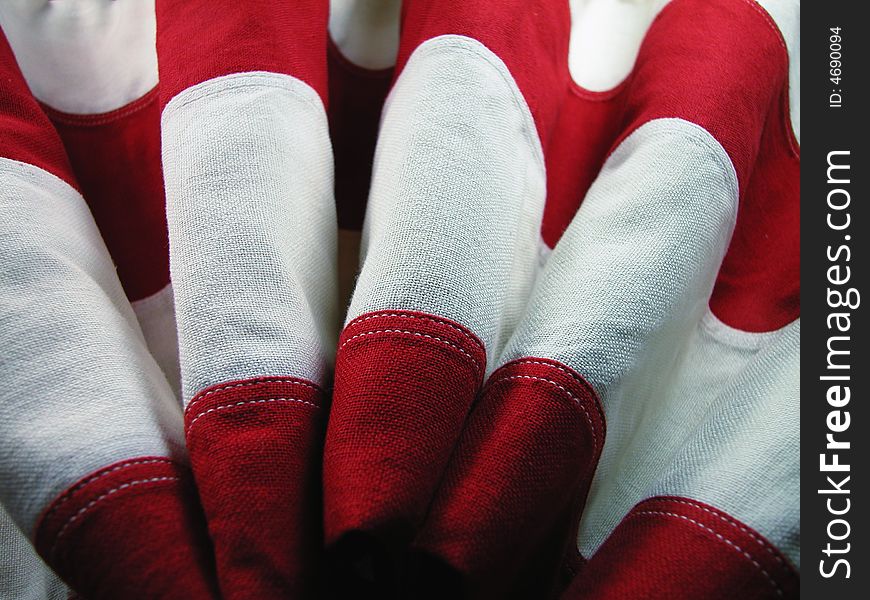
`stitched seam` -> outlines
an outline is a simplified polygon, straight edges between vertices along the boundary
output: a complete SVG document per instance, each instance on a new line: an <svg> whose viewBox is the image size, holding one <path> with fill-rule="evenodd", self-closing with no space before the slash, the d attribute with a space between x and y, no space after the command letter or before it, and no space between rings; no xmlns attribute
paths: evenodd
<svg viewBox="0 0 870 600"><path fill-rule="evenodd" d="M490 387L509 380L520 379L532 380L545 382L554 386L566 394L583 412L593 438L593 443L596 451L600 450L598 440L592 420L587 410L582 401L566 388L558 383L546 378L526 375L511 375L500 377L490 383Z"/></svg>
<svg viewBox="0 0 870 600"><path fill-rule="evenodd" d="M513 364L526 364L539 365L553 368L567 375L582 386L589 391L591 391L589 384L587 382L565 367L557 364L531 359L518 359L505 364L505 366Z"/></svg>
<svg viewBox="0 0 870 600"><path fill-rule="evenodd" d="M297 98L316 111L322 112L323 108L322 103L312 98L311 94L317 95L316 91L303 81L290 75L274 73L262 73L248 72L248 73L219 76L196 84L181 91L163 108L162 120L171 117L173 113L201 100L232 94L237 91L251 89L263 89L284 91ZM305 86L305 90L299 88ZM215 87L219 89L209 89Z"/></svg>
<svg viewBox="0 0 870 600"><path fill-rule="evenodd" d="M481 366L476 358L460 347L442 338L428 334L406 330L388 329L380 329L357 334L347 339L339 346L338 351L340 351L351 342L359 338L370 335L381 333L409 335L428 339L440 342L450 348L459 352L469 359L479 375L481 370Z"/></svg>
<svg viewBox="0 0 870 600"><path fill-rule="evenodd" d="M158 99L158 87L154 86L149 92L125 105L114 110L101 113L87 114L70 113L58 110L47 104L41 103L43 110L52 121L66 125L78 127L99 126L119 121L125 118L143 110L153 104Z"/></svg>
<svg viewBox="0 0 870 600"><path fill-rule="evenodd" d="M381 312L365 316L358 317L346 325L348 328L359 323L372 319L383 317L392 317L413 319L427 321L446 326L458 332L467 338L485 352L482 342L478 338L460 327L445 320L434 317L421 316L392 312Z"/></svg>
<svg viewBox="0 0 870 600"><path fill-rule="evenodd" d="M58 532L55 539L49 554L53 557L60 539L72 524L101 501L118 492L135 486L144 484L180 480L175 476L163 476L131 481L120 485L108 491L89 502L68 519Z"/></svg>
<svg viewBox="0 0 870 600"><path fill-rule="evenodd" d="M258 378L254 380L222 385L219 387L211 389L195 396L186 407L185 412L190 411L192 406L208 396L213 394L232 389L255 386L270 383L282 383L307 387L317 392L321 391L320 387L315 384L295 379L280 377L282 376L268 377Z"/></svg>
<svg viewBox="0 0 870 600"><path fill-rule="evenodd" d="M769 12L755 0L744 0L765 22L772 31L779 44L783 48L785 55L786 72L785 99L785 108L783 118L789 150L793 157L799 159L800 154L790 116L791 108L789 98L789 92L791 87L790 70L792 59L789 54L787 45L785 42L783 33Z"/></svg>
<svg viewBox="0 0 870 600"><path fill-rule="evenodd" d="M605 158L605 163L618 152L627 152L624 148L625 142L634 134L642 128L649 126L656 128L651 132L647 134L652 139L676 135L690 142L699 150L708 152L724 174L725 183L730 191L736 198L740 198L739 183L735 168L730 155L712 134L699 124L681 117L656 117L639 124L629 131L624 132L615 145ZM732 227L736 221L736 209L731 217ZM679 127L675 125L674 120L690 127Z"/></svg>
<svg viewBox="0 0 870 600"><path fill-rule="evenodd" d="M749 5L764 21L770 30L771 29L778 43L786 52L787 57L787 47L783 39L782 34L779 28L775 23L767 12L767 11L758 5L756 0L743 0L745 4Z"/></svg>
<svg viewBox="0 0 870 600"><path fill-rule="evenodd" d="M66 491L61 498L57 500L53 507L42 517L43 521L48 518L54 513L78 491L93 482L114 472L130 466L161 463L166 464L172 464L171 460L167 458L156 458L152 459L142 459L126 461L107 470L93 475Z"/></svg>
<svg viewBox="0 0 870 600"><path fill-rule="evenodd" d="M517 359L505 364L500 368L504 368L509 365L515 364L519 365L524 364L530 364L544 366L553 368L569 376L581 386L589 394L593 397L595 407L601 422L605 423L605 417L601 406L599 397L597 393L590 383L563 365L531 359Z"/></svg>
<svg viewBox="0 0 870 600"><path fill-rule="evenodd" d="M710 509L690 501L673 498L666 498L665 501L682 504L696 508L706 512L735 527L752 538L769 553L782 565L785 566L784 560L766 541L753 531L737 522L736 520L726 517Z"/></svg>
<svg viewBox="0 0 870 600"><path fill-rule="evenodd" d="M253 404L259 404L277 402L290 402L302 404L310 406L314 408L319 408L319 406L311 402L297 398L290 398L283 397L279 398L272 398L244 401L216 406L203 411L193 418L187 426L187 432L189 435L195 423L203 417L207 415L223 409L232 408Z"/></svg>
<svg viewBox="0 0 870 600"><path fill-rule="evenodd" d="M639 511L631 514L629 518L646 514L651 515L671 516L687 521L712 534L722 541L736 550L751 562L764 576L774 588L778 596L784 596L781 588L773 578L750 553L726 537L707 526L689 517L676 513L664 511Z"/></svg>
<svg viewBox="0 0 870 600"><path fill-rule="evenodd" d="M758 350L780 337L782 332L791 322L776 329L758 332L742 330L734 327L721 320L712 310L708 303L707 310L701 319L699 324L703 331L716 341L733 348L744 350Z"/></svg>

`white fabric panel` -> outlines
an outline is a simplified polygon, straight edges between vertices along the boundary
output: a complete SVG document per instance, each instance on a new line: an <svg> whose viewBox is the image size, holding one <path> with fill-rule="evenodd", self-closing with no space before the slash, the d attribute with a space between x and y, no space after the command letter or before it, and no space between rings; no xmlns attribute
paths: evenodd
<svg viewBox="0 0 870 600"><path fill-rule="evenodd" d="M135 301L131 303L149 350L166 377L171 387L179 398L181 397L179 360L178 355L178 339L175 319L173 289L170 283L164 288L148 297Z"/></svg>
<svg viewBox="0 0 870 600"><path fill-rule="evenodd" d="M330 0L329 32L330 36L345 58L357 65L369 69L384 69L395 65L399 43L399 23L402 0Z"/></svg>
<svg viewBox="0 0 870 600"><path fill-rule="evenodd" d="M572 79L580 86L591 91L605 91L613 88L625 79L632 70L643 39L653 20L669 0L570 0L570 6L572 22L568 61Z"/></svg>
<svg viewBox="0 0 870 600"><path fill-rule="evenodd" d="M800 0L757 0L760 5L769 13L781 31L786 44L789 56L789 91L790 117L796 140L800 143Z"/></svg>
<svg viewBox="0 0 870 600"><path fill-rule="evenodd" d="M130 457L156 455L184 457L181 411L161 371L149 353L136 320L96 226L82 197L65 182L33 166L0 158L0 257L0 348L0 375L0 500L23 531L30 532L40 511L56 496L81 477L111 463Z"/></svg>
<svg viewBox="0 0 870 600"><path fill-rule="evenodd" d="M63 583L45 563L40 559L32 545L13 522L0 504L0 597L10 600L67 600L69 591Z"/></svg>
<svg viewBox="0 0 870 600"><path fill-rule="evenodd" d="M652 496L673 495L699 500L727 512L766 537L800 568L799 376L800 320L776 332L757 334L733 330L708 313L683 348L674 376L660 379L657 387L642 390L627 383L633 393L622 395L623 413L632 413L633 427L610 427L581 524L578 545L584 556L590 556L637 502Z"/></svg>
<svg viewBox="0 0 870 600"><path fill-rule="evenodd" d="M56 109L70 113L93 114L114 110L142 96L157 84L157 59L155 43L156 23L153 0L68 0L61 2L46 0L3 0L0 4L0 23L16 56L17 62L35 97Z"/></svg>
<svg viewBox="0 0 870 600"><path fill-rule="evenodd" d="M386 102L374 163L373 178L362 241L363 263L347 320L366 312L387 309L417 310L446 317L469 327L485 344L488 354L495 355L514 326L525 303L536 271L540 223L545 195L545 175L539 138L527 104L504 63L481 43L468 37L449 35L427 40L413 52Z"/></svg>
<svg viewBox="0 0 870 600"><path fill-rule="evenodd" d="M163 159L170 243L170 262L178 327L183 396L186 404L200 389L229 380L272 375L289 375L322 382L335 345L337 323L336 256L336 221L333 194L333 163L325 110L314 89L292 76L261 72L226 75L198 84L178 94L164 109L162 117Z"/></svg>
<svg viewBox="0 0 870 600"><path fill-rule="evenodd" d="M733 228L738 198L736 173L723 147L703 128L680 119L660 119L644 124L623 141L606 162L573 221L549 258L525 318L505 350L501 363L526 356L548 357L561 361L586 377L601 396L609 425L630 426L618 400L610 398L629 373L668 373L676 360L681 340L685 340L702 315Z"/></svg>

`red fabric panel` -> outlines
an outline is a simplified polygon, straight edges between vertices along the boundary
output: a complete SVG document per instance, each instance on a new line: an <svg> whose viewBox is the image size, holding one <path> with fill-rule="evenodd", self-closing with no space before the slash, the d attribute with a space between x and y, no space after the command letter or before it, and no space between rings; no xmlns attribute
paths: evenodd
<svg viewBox="0 0 870 600"><path fill-rule="evenodd" d="M197 600L218 597L211 562L211 549L201 512L188 470L164 457L142 457L111 465L82 479L59 496L47 509L37 525L35 545L41 556L80 594L90 600L123 598Z"/></svg>
<svg viewBox="0 0 870 600"><path fill-rule="evenodd" d="M181 91L196 84L222 75L255 71L265 71L290 75L307 83L322 97L325 106L327 99L327 77L326 68L328 0L302 0L291 2L275 2L270 0L156 0L157 28L157 48L159 61L161 105L165 104Z"/></svg>
<svg viewBox="0 0 870 600"><path fill-rule="evenodd" d="M4 33L0 29L0 85L2 89L0 96L0 157L34 165L62 179L75 188L78 188L69 163L57 133L37 102L33 97L21 73Z"/></svg>
<svg viewBox="0 0 870 600"><path fill-rule="evenodd" d="M772 331L799 317L799 234L799 151L790 125L788 103L788 56L780 32L765 11L752 0L674 0L654 22L641 48L633 73L614 91L594 95L573 86L563 104L556 133L547 148L548 196L542 229L544 240L552 247L565 231L610 150L637 128L652 119L670 117L683 118L703 126L722 143L735 165L741 185L741 202L734 235L717 280L710 305L717 317L732 327L747 331Z"/></svg>
<svg viewBox="0 0 870 600"><path fill-rule="evenodd" d="M83 193L118 270L119 277L129 299L135 301L159 291L169 283L168 242L160 147L160 113L156 88L139 99L112 112L90 115L77 115L64 113L44 107L60 135Z"/></svg>
<svg viewBox="0 0 870 600"><path fill-rule="evenodd" d="M567 58L570 29L570 16L567 0L416 0L403 5L402 26L396 73L400 73L412 52L426 40L442 35L463 35L480 41L505 63L523 95L535 120L542 145L546 148L548 140L555 126L559 107L568 84Z"/></svg>
<svg viewBox="0 0 870 600"><path fill-rule="evenodd" d="M788 70L787 52L780 33L768 15L752 0L675 0L664 8L652 25L641 47L630 85L625 126L615 146L642 124L657 118L680 118L700 125L719 141L730 156L736 170L741 190L745 191L760 145L764 125L780 97L780 90L787 84Z"/></svg>
<svg viewBox="0 0 870 600"><path fill-rule="evenodd" d="M322 393L319 387L305 380L288 377L271 377L227 383L205 389L192 399L185 412L186 438L196 482L213 542L222 597L228 599L304 597L313 593L321 539L319 448L323 437L320 416Z"/></svg>
<svg viewBox="0 0 870 600"><path fill-rule="evenodd" d="M799 576L793 566L765 539L752 529L723 512L697 501L682 498L660 497L646 500L636 505L582 569L563 598L572 600L589 599L602 600L632 598L679 600L734 600L788 599L799 597Z"/></svg>
<svg viewBox="0 0 870 600"><path fill-rule="evenodd" d="M597 176L618 133L626 100L627 80L608 92L590 92L573 83L568 90L559 114L556 132L552 137L545 153L547 176L547 199L544 211L541 233L546 244L553 248L573 219L585 195Z"/></svg>
<svg viewBox="0 0 870 600"><path fill-rule="evenodd" d="M335 389L327 432L324 459L325 542L332 545L351 532L365 532L389 549L400 548L410 542L425 514L486 368L483 344L467 329L447 319L410 311L388 311L364 314L348 324L340 336L335 375Z"/></svg>
<svg viewBox="0 0 870 600"><path fill-rule="evenodd" d="M381 111L393 77L393 68L372 70L357 66L346 59L334 43L330 41L328 59L329 87L329 125L335 164L335 191L338 225L341 229L361 230L368 198L373 160Z"/></svg>
<svg viewBox="0 0 870 600"><path fill-rule="evenodd" d="M630 91L627 133L644 122L657 117L677 116L702 125L721 143L732 159L740 182L741 202L734 236L718 278L710 304L715 314L730 326L747 331L768 331L777 329L799 317L799 155L789 121L788 100L788 55L782 36L770 16L753 0L676 0L665 8L650 30L640 53Z"/></svg>
<svg viewBox="0 0 870 600"><path fill-rule="evenodd" d="M604 441L605 433L604 416L593 388L577 374L558 362L533 357L509 362L492 375L469 418L428 517L414 547L448 565L461 574L464 595L471 597L542 597L556 585L556 576L566 550L574 554L578 521ZM440 582L423 572L416 583L422 588L437 587Z"/></svg>
<svg viewBox="0 0 870 600"><path fill-rule="evenodd" d="M788 118L788 93L785 87L765 127L761 149L739 210L735 229L728 252L722 264L710 303L711 308L718 318L735 328L747 331L760 332L779 329L800 316L800 159Z"/></svg>

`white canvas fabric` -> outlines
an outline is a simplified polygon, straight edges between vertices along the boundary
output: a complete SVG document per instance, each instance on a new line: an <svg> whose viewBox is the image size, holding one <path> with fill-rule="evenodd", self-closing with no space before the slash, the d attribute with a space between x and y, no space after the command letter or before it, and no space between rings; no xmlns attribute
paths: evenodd
<svg viewBox="0 0 870 600"><path fill-rule="evenodd" d="M387 309L416 310L449 318L471 329L483 342L489 355L497 353L515 324L523 308L536 271L540 225L545 193L545 174L539 138L528 107L505 64L480 42L463 36L445 35L425 41L411 55L386 102L374 163L372 184L362 241L362 267L346 321L368 312Z"/></svg>
<svg viewBox="0 0 870 600"><path fill-rule="evenodd" d="M611 395L629 373L670 371L679 351L678 342L688 336L702 315L734 225L738 198L736 173L722 146L699 126L677 119L658 119L641 126L616 149L605 164L575 218L549 258L526 315L502 356L501 363L527 356L545 357L560 361L584 376L601 396L608 423L627 425L618 403L611 402Z"/></svg>
<svg viewBox="0 0 870 600"><path fill-rule="evenodd" d="M14 523L0 504L0 597L11 600L66 600L69 596L69 591L63 583L36 553L32 545Z"/></svg>
<svg viewBox="0 0 870 600"><path fill-rule="evenodd" d="M180 372L178 352L178 339L175 319L173 290L170 284L159 291L147 297L131 303L149 350L166 377L171 387L179 398L181 393L180 384Z"/></svg>
<svg viewBox="0 0 870 600"><path fill-rule="evenodd" d="M570 0L572 24L568 60L570 73L574 81L586 90L600 92L612 89L625 79L633 67L643 39L651 23L669 0Z"/></svg>
<svg viewBox="0 0 870 600"><path fill-rule="evenodd" d="M204 387L231 380L274 375L290 375L321 383L331 362L337 335L336 224L332 185L332 157L325 111L315 90L294 77L264 71L222 76L188 88L169 101L162 114L163 159L170 241L170 262L178 327L183 396L185 404Z"/></svg>
<svg viewBox="0 0 870 600"><path fill-rule="evenodd" d="M330 0L329 33L331 38L346 59L361 67L375 70L391 67L395 64L399 41L399 21L402 4L401 0Z"/></svg>
<svg viewBox="0 0 870 600"><path fill-rule="evenodd" d="M709 312L681 348L679 361L670 377L645 378L657 385L643 389L635 382L625 382L620 400L622 418L617 427L609 427L605 445L582 519L578 542L582 555L590 557L632 507L647 497L673 495L700 501L719 508L764 536L800 569L800 471L796 460L800 444L799 420L800 319L775 332L756 334L731 329Z"/></svg>
<svg viewBox="0 0 870 600"><path fill-rule="evenodd" d="M7 159L0 159L0 254L5 258L0 264L0 368L5 376L0 396L0 500L23 532L31 532L39 514L57 495L81 477L114 462L131 457L158 455L184 459L181 410L159 367L149 353L134 314L124 294L110 258L83 198L66 183L34 166Z"/></svg>
<svg viewBox="0 0 870 600"><path fill-rule="evenodd" d="M589 558L635 504L648 497L671 494L712 504L762 533L799 567L799 472L795 460L799 442L799 321L777 332L754 334L734 330L717 319L706 307L716 274L727 247L737 211L737 179L725 150L704 129L679 119L662 119L646 123L627 138L609 158L567 232L552 253L522 325L511 340L501 362L528 356L557 359L585 377L598 392L607 419L607 436L581 525L578 549Z"/></svg>
<svg viewBox="0 0 870 600"><path fill-rule="evenodd" d="M73 0L58 2L47 0L4 0L0 5L0 22L30 88L36 98L58 110L78 114L93 114L111 111L141 97L157 84L157 58L155 44L156 25L153 0Z"/></svg>

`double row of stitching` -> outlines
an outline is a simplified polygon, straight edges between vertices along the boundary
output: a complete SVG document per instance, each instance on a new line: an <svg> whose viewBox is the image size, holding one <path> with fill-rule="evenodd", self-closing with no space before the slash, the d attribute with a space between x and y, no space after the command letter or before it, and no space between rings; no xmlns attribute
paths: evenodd
<svg viewBox="0 0 870 600"><path fill-rule="evenodd" d="M162 120L166 119L174 113L201 100L234 94L235 92L261 89L287 92L314 110L323 113L324 108L317 92L306 82L291 75L261 71L225 74L199 82L180 91L166 103L163 109ZM315 95L317 100L310 96Z"/></svg>
<svg viewBox="0 0 870 600"><path fill-rule="evenodd" d="M576 404L582 411L591 433L596 452L600 451L599 439L596 433L596 429L589 413L585 406L583 401L562 385L556 382L546 378L528 375L504 375L488 383L488 388L510 380L523 379L545 382L550 384L560 390Z"/></svg>
<svg viewBox="0 0 870 600"><path fill-rule="evenodd" d="M126 461L92 475L81 481L63 493L42 518L43 521L48 518L53 514L78 491L93 482L110 474L131 466L153 464L174 464L170 458L144 458Z"/></svg>
<svg viewBox="0 0 870 600"><path fill-rule="evenodd" d="M765 540L752 530L744 526L735 520L701 505L690 501L677 498L667 498L668 502L686 505L703 511L711 515L736 528L753 539L763 548L781 565L786 566L784 561L780 554Z"/></svg>
<svg viewBox="0 0 870 600"><path fill-rule="evenodd" d="M229 390L254 386L271 383L279 383L291 385L296 385L309 388L317 392L322 392L321 387L311 382L296 378L281 376L269 376L267 377L261 377L249 380L219 385L218 387L210 388L198 394L190 401L185 409L185 413L191 411L192 407L202 400L211 395Z"/></svg>
<svg viewBox="0 0 870 600"><path fill-rule="evenodd" d="M132 487L163 482L176 481L180 479L176 476L160 476L130 481L109 490L89 502L69 518L59 530L51 547L49 554L53 556L55 553L59 542L71 525L105 499L121 491L126 490Z"/></svg>
<svg viewBox="0 0 870 600"><path fill-rule="evenodd" d="M449 341L434 335L406 330L392 329L377 329L356 334L346 340L338 347L339 352L346 346L353 341L370 335L382 333L389 334L408 335L436 341L464 355L472 364L479 376L483 368L478 359L459 346Z"/></svg>
<svg viewBox="0 0 870 600"><path fill-rule="evenodd" d="M737 551L754 565L757 570L763 575L774 589L778 596L783 596L783 592L781 588L768 571L746 550L725 536L704 524L687 516L672 512L664 511L644 510L633 512L627 516L626 520L643 515L660 516L664 516L678 518L693 524L702 529L712 534L717 538Z"/></svg>
<svg viewBox="0 0 870 600"><path fill-rule="evenodd" d="M486 352L483 344L477 337L460 326L445 319L434 316L426 316L390 311L384 311L373 313L367 313L356 318L347 324L346 329L354 325L373 319L384 317L402 318L418 320L430 322L446 326L458 332L483 351Z"/></svg>
<svg viewBox="0 0 870 600"><path fill-rule="evenodd" d="M567 367L556 362L548 362L540 359L530 358L522 358L508 362L501 366L497 372L499 372L513 365L531 365L542 366L554 369L568 376L585 390L593 399L593 404L598 416L599 422L603 424L606 423L605 417L597 392L588 381ZM500 377L494 377L487 383L487 387L499 381ZM574 400L580 402L575 397ZM586 412L588 420L589 415ZM583 407L582 401L580 406Z"/></svg>
<svg viewBox="0 0 870 600"><path fill-rule="evenodd" d="M218 411L247 405L280 402L297 403L317 408L321 408L316 404L300 398L281 397L279 398L270 398L242 401L220 405L206 409L195 416L187 425L186 430L189 435L192 430L194 424L204 417Z"/></svg>

